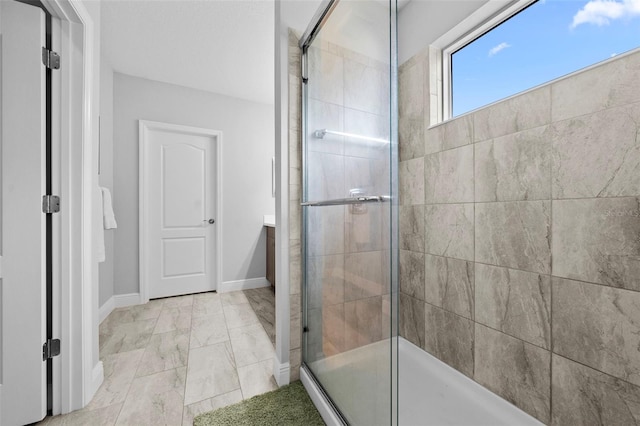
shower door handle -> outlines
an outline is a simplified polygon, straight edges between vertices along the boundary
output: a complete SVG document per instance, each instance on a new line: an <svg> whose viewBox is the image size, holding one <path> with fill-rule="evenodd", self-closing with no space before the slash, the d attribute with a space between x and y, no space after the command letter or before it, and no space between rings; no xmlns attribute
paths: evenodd
<svg viewBox="0 0 640 426"><path fill-rule="evenodd" d="M301 203L301 206L330 206L349 205L367 203L383 202L390 201L392 197L385 195L379 195L375 196L362 196L346 198L335 199L320 201L315 201L305 202Z"/></svg>

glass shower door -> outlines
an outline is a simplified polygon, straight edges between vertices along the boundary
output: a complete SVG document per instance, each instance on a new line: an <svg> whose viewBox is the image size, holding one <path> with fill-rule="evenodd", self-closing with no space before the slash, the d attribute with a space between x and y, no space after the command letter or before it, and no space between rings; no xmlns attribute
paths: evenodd
<svg viewBox="0 0 640 426"><path fill-rule="evenodd" d="M348 424L392 424L393 352L396 331L396 289L394 253L396 243L391 241L395 207L393 169L397 151L391 126L393 78L391 71L390 5L375 1L340 1L312 43L304 49L306 81L304 102L303 179L304 332L303 337L303 361Z"/></svg>

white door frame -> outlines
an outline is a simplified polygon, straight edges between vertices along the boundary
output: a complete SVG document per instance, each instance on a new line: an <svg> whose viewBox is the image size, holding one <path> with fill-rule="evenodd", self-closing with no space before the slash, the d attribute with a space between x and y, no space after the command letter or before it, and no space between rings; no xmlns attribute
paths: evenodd
<svg viewBox="0 0 640 426"><path fill-rule="evenodd" d="M61 35L60 52L63 66L59 69L61 81L60 118L60 164L54 164L54 169L59 171L60 192L62 209L59 215L59 238L54 247L60 251L53 266L60 272L54 278L54 289L58 280L59 294L54 294L54 336L61 338L61 354L54 359L54 414L65 413L84 407L92 398L103 379L102 365L98 356L98 297L97 262L93 254L93 203L96 169L93 158L97 135L94 131L98 112L95 106L95 91L98 73L94 56L95 38L93 21L84 4L78 0L41 0L52 15L61 21Z"/></svg>
<svg viewBox="0 0 640 426"><path fill-rule="evenodd" d="M215 137L216 142L213 148L215 153L215 174L216 178L215 191L215 213L217 228L215 235L216 254L214 259L216 288L219 292L222 281L222 233L223 229L222 206L222 132L216 130L166 123L144 120L139 120L139 260L140 282L140 295L141 303L147 303L149 299L149 279L146 269L148 262L146 246L143 242L147 240L149 233L148 226L149 197L147 191L148 183L150 179L147 175L150 168L147 163L148 137L148 132L152 130L161 130L197 134Z"/></svg>

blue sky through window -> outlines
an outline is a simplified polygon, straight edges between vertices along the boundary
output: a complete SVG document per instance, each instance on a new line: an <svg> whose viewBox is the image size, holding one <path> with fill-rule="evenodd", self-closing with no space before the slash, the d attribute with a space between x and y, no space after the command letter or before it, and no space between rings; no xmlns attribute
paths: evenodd
<svg viewBox="0 0 640 426"><path fill-rule="evenodd" d="M640 0L540 0L453 54L452 63L453 117L604 60L640 46Z"/></svg>

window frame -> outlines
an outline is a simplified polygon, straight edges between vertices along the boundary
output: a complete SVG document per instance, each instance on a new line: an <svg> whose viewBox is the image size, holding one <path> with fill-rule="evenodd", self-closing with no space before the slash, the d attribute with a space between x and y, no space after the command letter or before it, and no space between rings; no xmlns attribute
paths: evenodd
<svg viewBox="0 0 640 426"><path fill-rule="evenodd" d="M498 26L539 0L489 0L488 2L432 43L431 47L435 57L430 55L434 60L429 61L430 65L431 75L435 75L435 81L429 81L430 93L437 93L437 102L432 102L432 106L437 106L437 112L431 114L431 127L453 118L452 69L452 55Z"/></svg>

